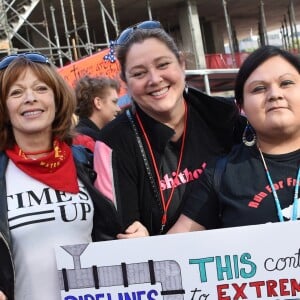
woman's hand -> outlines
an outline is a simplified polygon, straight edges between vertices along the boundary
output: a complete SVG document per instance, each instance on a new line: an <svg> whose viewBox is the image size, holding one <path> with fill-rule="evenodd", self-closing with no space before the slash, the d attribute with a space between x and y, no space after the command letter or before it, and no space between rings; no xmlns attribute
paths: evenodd
<svg viewBox="0 0 300 300"><path fill-rule="evenodd" d="M7 298L4 293L0 291L0 300L7 300Z"/></svg>
<svg viewBox="0 0 300 300"><path fill-rule="evenodd" d="M207 229L203 226L199 224L183 214L182 213L176 222L173 226L167 233L167 234L180 233L196 231L200 231L205 230Z"/></svg>
<svg viewBox="0 0 300 300"><path fill-rule="evenodd" d="M144 237L149 236L149 233L147 229L143 224L138 221L136 221L130 225L125 231L125 233L121 233L117 235L117 239L127 239L140 237Z"/></svg>

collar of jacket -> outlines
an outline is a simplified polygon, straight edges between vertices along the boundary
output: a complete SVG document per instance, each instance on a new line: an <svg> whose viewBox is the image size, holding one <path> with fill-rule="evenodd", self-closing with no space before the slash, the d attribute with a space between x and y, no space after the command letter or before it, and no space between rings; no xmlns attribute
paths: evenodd
<svg viewBox="0 0 300 300"><path fill-rule="evenodd" d="M94 130L100 130L98 126L92 121L88 118L80 118L78 124L76 125L76 129L77 127L79 128L84 127L88 127Z"/></svg>
<svg viewBox="0 0 300 300"><path fill-rule="evenodd" d="M5 173L8 163L8 158L5 153L6 152L0 152L0 203L0 230L1 232L4 236L6 240L10 243L10 236L8 226L8 221L7 210L8 212L7 201L6 188Z"/></svg>
<svg viewBox="0 0 300 300"><path fill-rule="evenodd" d="M13 263L12 253L11 246L11 240L9 231L8 218L7 200L6 189L5 172L7 167L8 162L8 158L4 152L0 152L0 215L0 230L1 234L0 239L0 263L1 267L0 274L0 290L3 290L10 300L14 300L14 291L15 273Z"/></svg>
<svg viewBox="0 0 300 300"><path fill-rule="evenodd" d="M208 95L199 90L189 86L183 95L186 100L199 114L208 125L212 128L220 128L220 122L224 126L230 126L227 124L232 124L232 129L234 124L238 119L240 114L239 113L237 105L236 105L233 97L229 97L213 96Z"/></svg>
<svg viewBox="0 0 300 300"><path fill-rule="evenodd" d="M200 117L213 129L219 130L220 125L234 128L234 124L238 118L239 114L238 109L232 97L228 97L210 96L194 88L190 87L184 92L183 96L188 105L188 114L189 116L191 107L196 110ZM167 126L155 120L142 111L135 101L133 109L137 110L147 133L151 144L153 148L163 154L166 145L173 135L174 134L174 130ZM189 127L190 121L188 116L187 126Z"/></svg>
<svg viewBox="0 0 300 300"><path fill-rule="evenodd" d="M88 118L81 118L75 128L76 132L87 135L91 137L95 140L99 139L100 130L95 123Z"/></svg>

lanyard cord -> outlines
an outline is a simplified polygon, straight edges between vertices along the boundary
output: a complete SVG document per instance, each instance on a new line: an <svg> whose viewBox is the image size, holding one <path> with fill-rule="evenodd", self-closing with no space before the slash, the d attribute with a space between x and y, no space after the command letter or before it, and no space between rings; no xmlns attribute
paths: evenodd
<svg viewBox="0 0 300 300"><path fill-rule="evenodd" d="M158 183L161 199L162 206L163 210L163 214L161 222L161 232L162 232L167 222L167 212L173 196L175 188L175 184L173 184L171 192L169 197L167 201L165 201L165 198L160 183L160 176L157 165L151 145L147 134L145 130L141 120L138 114L138 112L136 112L136 117L138 122L146 141L154 168ZM180 152L175 178L179 177L178 176L182 160L185 141L187 122L187 106L185 100L184 103L185 107L184 124L184 128Z"/></svg>
<svg viewBox="0 0 300 300"><path fill-rule="evenodd" d="M284 222L283 213L282 215L282 210L278 196L268 169L263 155L261 149L258 147L259 152L264 166L267 177L268 180L272 191L275 203L277 210L278 217L280 222ZM292 211L291 216L291 220L297 220L298 204L299 185L300 179L300 165L298 168L296 183L294 194L293 208Z"/></svg>

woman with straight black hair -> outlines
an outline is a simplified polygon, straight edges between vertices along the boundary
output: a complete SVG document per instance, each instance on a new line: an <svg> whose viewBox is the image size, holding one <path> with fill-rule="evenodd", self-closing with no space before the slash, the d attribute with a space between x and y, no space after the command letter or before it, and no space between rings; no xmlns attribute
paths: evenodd
<svg viewBox="0 0 300 300"><path fill-rule="evenodd" d="M239 226L299 220L300 216L299 201L300 169L300 62L298 57L286 51L273 46L264 46L251 53L241 67L237 76L235 89L236 101L245 114L249 122L243 136L243 143L232 150L229 155L218 161L215 165L208 167L200 181L194 184L192 192L187 200L181 217L169 232L170 233Z"/></svg>

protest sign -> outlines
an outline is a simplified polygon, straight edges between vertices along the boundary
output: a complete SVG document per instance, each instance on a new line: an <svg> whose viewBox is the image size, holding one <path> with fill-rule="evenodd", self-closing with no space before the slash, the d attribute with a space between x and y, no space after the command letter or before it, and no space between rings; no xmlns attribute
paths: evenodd
<svg viewBox="0 0 300 300"><path fill-rule="evenodd" d="M300 300L300 242L298 238L300 230L300 221L290 222L240 227L171 235L93 243L88 244L64 246L56 248L57 263L62 299L67 300L182 300L186 299L193 300L232 300L247 299Z"/></svg>
<svg viewBox="0 0 300 300"><path fill-rule="evenodd" d="M88 75L93 77L98 76L104 76L112 78L117 80L121 83L121 87L120 96L125 94L126 92L124 85L119 76L120 70L120 66L118 61L112 62L108 60L104 60L104 56L109 53L109 49L106 49L94 54L87 57L71 63L70 64L58 69L58 71L67 82L73 87L75 86L77 80L83 76Z"/></svg>

